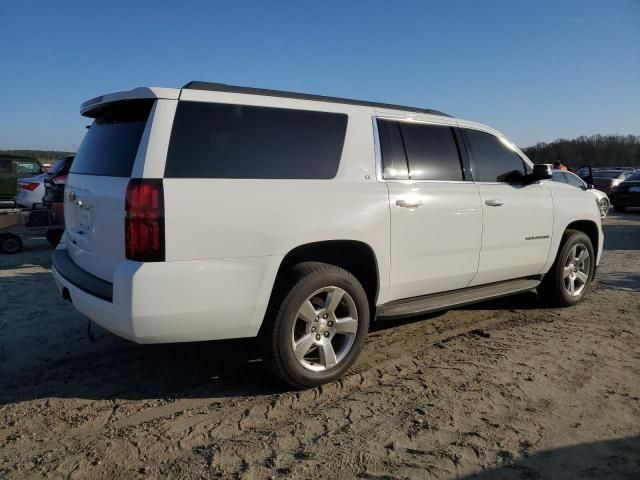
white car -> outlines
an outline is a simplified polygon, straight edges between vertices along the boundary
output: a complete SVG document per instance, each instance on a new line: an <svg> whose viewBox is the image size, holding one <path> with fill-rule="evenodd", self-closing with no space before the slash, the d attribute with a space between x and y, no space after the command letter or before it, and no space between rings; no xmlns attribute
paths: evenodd
<svg viewBox="0 0 640 480"><path fill-rule="evenodd" d="M596 189L591 185L588 184L577 175L571 172L554 169L552 173L552 180L562 183L565 183L589 192L594 195L600 212L601 218L605 218L607 216L610 206L610 201L606 193Z"/></svg>
<svg viewBox="0 0 640 480"><path fill-rule="evenodd" d="M560 306L574 305L583 298L595 273L604 244L599 211L591 193L550 181L551 166L533 164L515 145L494 129L431 110L286 92L193 82L180 89L142 88L97 97L82 104L81 114L95 119L77 153L65 190L66 233L53 257L53 274L63 297L71 300L76 309L111 332L139 343L184 342L258 336L264 348L263 360L276 375L295 387L309 387L337 379L349 368L362 348L370 323L379 318L398 318L535 289Z"/></svg>
<svg viewBox="0 0 640 480"><path fill-rule="evenodd" d="M64 179L68 173L74 156L67 156L59 159L50 171L30 178L20 178L18 181L18 191L16 195L16 203L22 207L33 208L43 203L43 198L45 194L45 179Z"/></svg>

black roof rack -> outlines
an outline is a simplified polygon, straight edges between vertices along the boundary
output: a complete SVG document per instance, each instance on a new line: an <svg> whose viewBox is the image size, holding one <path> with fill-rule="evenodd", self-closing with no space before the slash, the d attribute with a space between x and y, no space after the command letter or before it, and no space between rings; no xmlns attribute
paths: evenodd
<svg viewBox="0 0 640 480"><path fill-rule="evenodd" d="M300 93L276 90L246 87L217 83L198 81L192 81L181 87L184 89L213 91L259 95L277 97L328 102L371 107L399 110L418 113L450 117L450 115L436 110L382 103L326 96Z"/></svg>

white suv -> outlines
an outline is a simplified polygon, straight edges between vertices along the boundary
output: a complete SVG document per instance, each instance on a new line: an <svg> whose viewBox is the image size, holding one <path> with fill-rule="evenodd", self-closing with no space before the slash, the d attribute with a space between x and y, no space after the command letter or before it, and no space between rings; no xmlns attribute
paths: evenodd
<svg viewBox="0 0 640 480"><path fill-rule="evenodd" d="M403 317L538 288L558 305L572 305L581 299L594 275L603 246L599 209L591 193L552 181L550 166L533 164L517 147L494 129L431 110L193 81L181 89L143 88L101 96L82 104L81 114L94 119L73 163L65 194L66 234L53 256L53 274L64 298L70 299L79 311L111 332L139 343L182 342L260 336L265 361L280 378L299 388L335 380L349 368L361 349L371 321L384 317Z"/></svg>

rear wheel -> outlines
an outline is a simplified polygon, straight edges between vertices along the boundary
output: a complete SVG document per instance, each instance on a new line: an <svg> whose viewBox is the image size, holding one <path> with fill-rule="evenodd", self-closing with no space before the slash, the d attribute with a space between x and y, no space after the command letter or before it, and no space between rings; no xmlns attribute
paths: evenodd
<svg viewBox="0 0 640 480"><path fill-rule="evenodd" d="M0 238L0 248L4 253L11 254L17 253L21 250L23 245L22 241L20 237L12 234L8 234Z"/></svg>
<svg viewBox="0 0 640 480"><path fill-rule="evenodd" d="M592 279L595 267L595 253L590 239L584 232L573 230L566 230L557 257L552 267L545 277L541 287L541 294L554 304L561 306L570 306L580 302L588 288Z"/></svg>
<svg viewBox="0 0 640 480"><path fill-rule="evenodd" d="M369 306L367 296L360 282L350 273L336 266L314 262L306 262L295 266L274 293L262 333L264 342L266 363L273 373L288 384L297 388L312 387L335 380L344 374L356 359L363 345L369 326Z"/></svg>

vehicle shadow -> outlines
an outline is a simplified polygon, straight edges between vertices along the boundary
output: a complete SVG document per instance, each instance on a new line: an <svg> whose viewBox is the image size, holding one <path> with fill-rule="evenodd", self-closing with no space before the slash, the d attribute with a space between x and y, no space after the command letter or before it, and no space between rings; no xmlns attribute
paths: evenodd
<svg viewBox="0 0 640 480"><path fill-rule="evenodd" d="M490 480L499 479L503 480L536 479L572 479L576 478L599 479L623 479L640 478L640 436L596 442L545 451L511 461L507 455L503 465L464 477L463 480Z"/></svg>
<svg viewBox="0 0 640 480"><path fill-rule="evenodd" d="M93 326L94 340L87 336L88 320L74 310L70 303L62 300L49 272L27 262L21 267L0 271L0 405L42 398L131 399L164 398L203 398L252 396L283 392L288 389L268 375L260 360L260 347L255 339L156 345L139 345L117 337L97 326ZM22 260L29 253L22 252Z"/></svg>

